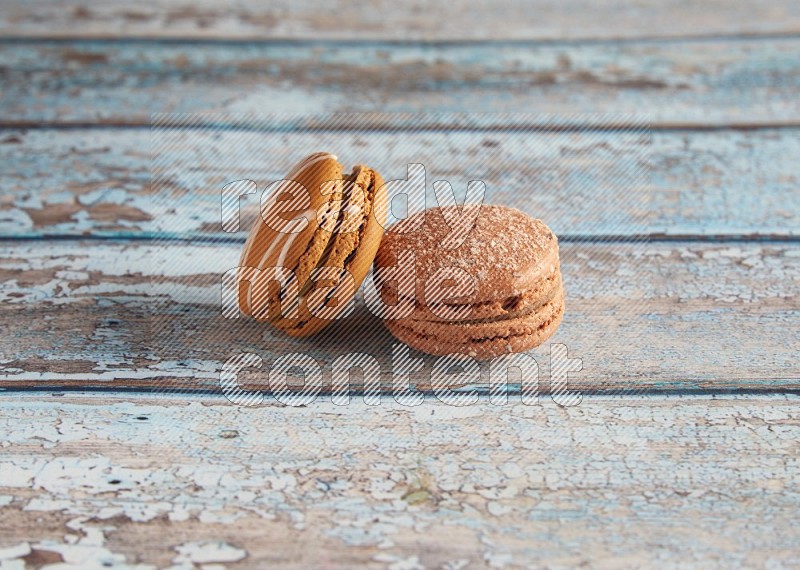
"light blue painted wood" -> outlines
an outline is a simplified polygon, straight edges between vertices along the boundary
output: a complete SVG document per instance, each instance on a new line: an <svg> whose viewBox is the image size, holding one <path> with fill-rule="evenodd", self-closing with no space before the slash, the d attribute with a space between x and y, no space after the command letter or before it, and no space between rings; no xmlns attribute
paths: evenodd
<svg viewBox="0 0 800 570"><path fill-rule="evenodd" d="M792 34L800 31L800 10L792 0L771 0L767 3L743 3L720 0L675 3L663 0L565 0L555 3L544 0L461 0L455 5L432 3L410 5L392 0L370 0L356 4L338 3L334 14L321 11L317 0L272 0L267 4L258 0L194 0L190 6L162 0L151 0L132 5L126 0L106 0L101 7L89 6L81 0L61 0L57 3L26 0L6 0L0 16L0 35L15 37L152 38L226 39L234 41L274 39L311 40L329 39L350 41L377 40L405 41L414 40L452 41L513 40L601 40L738 35L744 36Z"/></svg>
<svg viewBox="0 0 800 570"><path fill-rule="evenodd" d="M0 174L4 202L0 206L0 235L7 237L65 236L152 237L156 228L163 238L181 239L196 237L241 241L256 215L259 195L242 198L243 220L239 234L220 234L220 190L226 182L245 178L254 179L263 190L269 182L282 178L302 155L321 149L335 151L346 164L369 163L388 180L405 177L407 161L428 164L428 191L436 178L449 179L459 192L470 178L484 180L487 186L486 202L514 205L545 220L562 236L635 236L639 235L796 237L800 228L800 161L800 129L768 129L755 131L659 132L641 138L631 134L599 131L571 133L457 131L408 133L384 132L234 132L207 130L163 130L152 136L149 129L7 130L0 135L0 160L6 166ZM151 166L160 167L163 178L150 186ZM151 148L157 150L156 162L151 161Z"/></svg>
<svg viewBox="0 0 800 570"><path fill-rule="evenodd" d="M178 557L225 563L243 558L244 567L358 567L412 558L429 568L444 567L441 561L456 561L450 568L487 566L487 560L527 568L532 560L545 567L603 564L615 567L739 567L767 560L779 567L793 565L800 533L794 522L800 503L795 487L800 471L796 456L800 427L800 402L796 396L587 398L577 407L478 404L459 409L432 401L413 409L396 404L335 406L328 401L293 410L273 405L241 410L221 399L181 396L155 398L109 392L105 394L15 395L0 396L0 421L7 444L0 459L0 497L6 517L3 554L9 563L20 562L30 549L57 551L87 567L113 560L114 566L151 565L161 567ZM80 533L91 537L79 542L70 539Z"/></svg>
<svg viewBox="0 0 800 570"><path fill-rule="evenodd" d="M714 39L690 41L576 42L533 43L501 42L457 44L268 42L256 43L25 41L0 43L0 64L5 69L0 90L0 122L102 122L147 124L152 112L230 111L235 112L426 111L484 112L488 111L547 112L570 114L591 112L648 114L656 125L799 124L800 104L796 95L799 87L800 38Z"/></svg>
<svg viewBox="0 0 800 570"><path fill-rule="evenodd" d="M4 242L0 251L0 270L6 279L0 290L0 352L3 356L2 384L6 387L55 386L158 389L217 390L222 362L244 350L263 357L265 366L247 377L258 385L266 385L269 367L276 357L292 352L305 352L318 359L328 383L333 359L352 352L369 352L380 361L386 386L391 386L392 338L359 301L353 314L310 339L293 339L248 318L229 320L221 317L220 276L238 263L242 245L77 241ZM787 391L800 389L800 364L796 358L800 340L800 252L795 244L687 243L561 243L560 254L567 309L564 321L550 342L566 343L571 357L583 359L583 371L570 375L570 386L580 391L631 394L645 392ZM532 352L542 368L542 391L548 386L549 344ZM434 359L423 357L429 374ZM424 384L424 374L415 377L416 384Z"/></svg>
<svg viewBox="0 0 800 570"><path fill-rule="evenodd" d="M625 199L610 210L582 190L525 196L494 172L491 198L551 217L555 197L584 206L551 222L603 234L634 236L643 217L649 233L769 237L789 243L739 243L561 244L571 312L560 333L586 365L573 387L616 395L603 401L588 396L578 408L520 406L499 412L483 404L458 412L435 404L420 410L319 406L289 412L273 407L245 413L210 397L144 400L111 390L215 389L220 352L246 347L271 357L287 348L260 327L217 327L213 263L237 259L239 234L216 246L180 242L197 235L213 239L218 182L255 164L240 160L260 147L257 134L237 159L199 152L231 146L232 136L190 136L162 157L178 170L177 230L165 235L175 243L39 240L0 243L0 393L0 422L10 451L0 461L0 505L11 514L0 559L17 566L48 552L89 564L137 562L279 562L289 566L386 562L398 567L527 564L579 565L589 561L621 566L789 565L795 562L796 454L798 407L794 398L775 393L800 390L797 362L798 330L798 130L659 132L653 137L653 195L647 207ZM385 43L277 43L7 42L0 44L0 124L68 123L146 125L151 111L230 111L437 110L649 113L656 127L799 125L798 37L702 41L564 42L567 37L730 33L797 32L797 2L741 6L716 1L678 5L640 0L627 13L607 9L605 16L579 0L528 9L536 18L510 18L489 0L440 18L401 20L384 13L380 28L339 13L333 21L295 0L283 9L240 1L230 10L200 1L163 19L151 13L161 2L137 6L113 0L89 9L82 2L34 3L11 0L0 14L0 32L16 34L182 34L241 39L242 34L344 37L551 37L560 41L421 46ZM148 227L164 215L150 195L147 130L90 128L78 131L0 131L0 237L155 237ZM391 165L380 133L337 134L335 150ZM506 173L531 175L531 163L547 155L507 135L496 147ZM49 402L15 390L91 388L96 395ZM323 362L334 349L363 348L363 340L341 335L315 351ZM325 560L302 558L280 546L305 541ZM287 157L254 170L266 179L285 173ZM417 138L439 153L451 135L425 133ZM585 137L561 134L560 149L590 148ZM765 397L707 397L724 390L766 392ZM457 155L467 164L476 145L460 145ZM365 127L403 128L402 120L384 120ZM386 352L387 334L377 333L371 346ZM485 16L480 28L462 25L478 12ZM574 163L557 172L568 179L581 171ZM290 128L288 148L304 145ZM147 531L167 519L171 532ZM664 397L696 390L702 397ZM266 545L263 534L285 538ZM602 160L602 150L583 157Z"/></svg>

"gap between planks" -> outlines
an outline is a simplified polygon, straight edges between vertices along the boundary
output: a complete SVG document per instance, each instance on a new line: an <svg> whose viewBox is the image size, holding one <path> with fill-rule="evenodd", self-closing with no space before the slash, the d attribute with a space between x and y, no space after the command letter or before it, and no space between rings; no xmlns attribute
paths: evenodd
<svg viewBox="0 0 800 570"><path fill-rule="evenodd" d="M341 133L356 134L360 133L451 132L473 132L494 133L517 132L521 129L535 129L540 133L580 133L603 132L626 132L630 127L617 127L590 123L559 126L553 125L544 126L539 122L534 121L529 123L522 122L509 127L500 123L484 127L470 126L438 126L429 128L393 126L386 126L385 122L368 123L357 127L318 128L311 125L303 126L302 130L311 133ZM95 121L46 120L26 121L0 119L0 130L44 130L77 131L94 129L135 130L150 130L157 127L151 122L107 120L101 118ZM738 132L792 129L800 129L800 120L784 119L775 121L739 122L712 124L669 122L646 123L645 129L649 132L679 133L684 132L692 133L719 132L729 131ZM161 123L157 128L172 128L179 127L185 130L216 130L229 128L242 132L275 133L292 132L296 127L274 128L251 128L233 123L229 125L214 123L195 125L190 127L177 123L173 126L169 123ZM192 113L199 116L216 114L213 110Z"/></svg>
<svg viewBox="0 0 800 570"><path fill-rule="evenodd" d="M201 46L206 45L232 46L347 47L464 47L475 46L498 47L519 47L601 45L698 43L707 42L749 42L800 39L800 29L798 31L678 34L663 36L635 36L619 37L585 36L577 38L511 38L507 39L489 38L460 38L456 39L426 38L415 39L371 38L314 38L242 36L236 37L205 37L199 38L175 36L119 35L94 35L88 36L64 34L60 35L34 34L0 35L0 45L9 45L33 43L61 43L65 44L92 43L116 45L123 42L132 44Z"/></svg>
<svg viewBox="0 0 800 570"><path fill-rule="evenodd" d="M236 405L225 397L220 389L193 389L174 386L153 387L143 386L122 386L111 383L107 386L92 385L92 381L82 382L78 381L73 384L36 385L3 387L0 379L0 398L50 395L55 398L62 397L79 400L114 398L120 400L153 401L174 399ZM742 398L776 399L787 398L800 398L800 387L790 379L768 378L741 378L743 382L761 382L767 380L779 380L788 384L785 388L778 385L771 389L725 388L699 388L643 390L583 390L580 397L621 402L660 399L673 399L677 400L691 398L707 399ZM476 405L490 403L489 387L483 385L463 387L462 392L474 389L478 396ZM262 389L265 400L260 406L294 407L272 400L274 394L268 389ZM431 389L420 389L424 396L424 403L450 405L440 401ZM518 402L522 394L519 386L509 386L507 393L511 404ZM550 392L542 388L540 405L560 405L550 401ZM362 391L354 390L350 392L353 400L362 400L366 394ZM392 393L388 390L381 393L381 401L392 402ZM319 397L320 401L330 400L330 393L322 391Z"/></svg>

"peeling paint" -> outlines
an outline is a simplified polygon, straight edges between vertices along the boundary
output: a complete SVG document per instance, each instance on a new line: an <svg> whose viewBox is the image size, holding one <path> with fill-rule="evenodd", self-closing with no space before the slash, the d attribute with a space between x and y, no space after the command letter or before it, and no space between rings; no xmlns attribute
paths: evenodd
<svg viewBox="0 0 800 570"><path fill-rule="evenodd" d="M178 565L186 562L204 564L222 562L236 562L244 559L247 555L246 551L232 546L223 542L189 542L174 547L178 553L173 562Z"/></svg>
<svg viewBox="0 0 800 570"><path fill-rule="evenodd" d="M0 295L9 311L33 311L38 317L22 329L11 318L0 342L4 381L14 384L52 382L70 385L166 385L188 388L217 389L221 362L243 350L257 351L268 364L278 351L312 351L327 371L333 357L364 349L357 336L340 336L323 348L289 340L244 319L223 322L219 309L219 274L235 264L239 253L238 245L73 243L59 242L42 249L38 243L15 243L14 252L0 262L0 271L9 278L0 285ZM800 292L800 265L792 244L721 244L686 242L657 242L644 246L637 244L561 244L561 262L570 309L555 338L584 361L584 370L574 376L575 388L607 390L712 388L755 389L796 386L800 371L794 347L800 340L796 305ZM372 338L373 350L388 375L392 338L378 326ZM371 318L359 297L352 319L371 324ZM751 343L755 336L772 349L768 355ZM267 380L267 369L252 380L263 387ZM600 260L604 269L591 269L591 263ZM597 335L612 326L614 335ZM194 331L190 336L175 331Z"/></svg>
<svg viewBox="0 0 800 570"><path fill-rule="evenodd" d="M453 148L446 156L454 163L497 160L498 147L485 147L483 133L461 134L457 145L451 132L417 132L412 146L396 144L387 155L384 132L334 133L281 132L280 136L245 132L178 130L164 131L152 142L150 130L87 129L76 131L37 129L27 133L22 145L0 145L0 160L8 165L0 179L9 198L0 205L0 219L6 236L68 235L200 237L244 238L245 233L223 234L213 229L219 227L219 191L226 180L252 178L262 187L284 175L298 158L284 149L313 147L334 148L343 156L357 156L360 161L381 166L385 176L405 175L405 164L415 160L436 171L442 148ZM643 140L635 134L549 133L542 129L529 132L504 132L493 135L503 154L504 168L480 174L487 186L486 202L510 204L548 221L557 234L601 235L639 235L643 233L664 233L672 235L796 235L800 216L795 197L800 171L792 157L800 154L797 133L790 129L733 130L700 132L655 132ZM257 217L258 196L242 199L243 229ZM76 151L82 152L80 170L63 172L63 165L73 162ZM508 123L521 117L476 113L477 122L495 116ZM153 164L164 170L151 187L150 175ZM599 162L614 170L615 175L593 171ZM265 96L242 93L240 103ZM272 148L272 161L264 167L263 155ZM570 204L563 202L565 183L569 188ZM800 115L794 92L790 90L795 114ZM649 169L638 170L639 161L647 162ZM388 114L381 121L403 120ZM525 190L532 184L538 188L534 194ZM624 113L643 106L624 106ZM61 184L54 175L67 178Z"/></svg>
<svg viewBox="0 0 800 570"><path fill-rule="evenodd" d="M168 559L178 566L259 560L267 547L275 555L283 547L249 531L265 524L297 541L326 542L328 555L362 557L384 565L442 567L523 565L535 551L538 560L595 559L655 561L661 555L693 565L713 555L730 567L743 564L750 549L790 552L798 537L791 523L800 504L793 481L800 477L797 455L800 438L800 397L794 396L586 398L575 408L476 405L472 414L441 404L426 403L427 415L398 405L371 407L359 402L343 408L329 403L288 410L280 407L241 409L214 398L111 399L98 395L52 401L17 396L1 401L0 427L9 443L0 459L0 496L22 496L8 505L18 516L68 515L68 533L30 542L30 548L58 552L67 563L79 565L88 560L110 560L116 565L149 564L147 544L137 547L145 556L137 563L108 545L136 537L140 525L197 525L210 531L188 542L166 535L158 539L173 552ZM18 560L26 537L14 534L3 555ZM222 426L239 431L237 439L218 437ZM664 525L685 530L664 536ZM652 532L661 537L658 548L652 548ZM728 521L722 528L715 522L720 515Z"/></svg>

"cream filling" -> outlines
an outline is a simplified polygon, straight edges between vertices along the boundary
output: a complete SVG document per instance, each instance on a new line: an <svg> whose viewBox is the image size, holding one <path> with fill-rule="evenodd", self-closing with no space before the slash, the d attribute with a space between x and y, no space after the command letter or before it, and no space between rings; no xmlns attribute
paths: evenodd
<svg viewBox="0 0 800 570"><path fill-rule="evenodd" d="M515 334L497 335L489 337L477 338L469 338L461 342L453 343L443 341L438 337L432 334L428 334L414 330L414 329L394 321L393 325L420 339L425 340L435 339L436 342L441 345L462 346L465 342L471 344L488 342L500 339L510 339L520 337L528 336L536 332L543 330L549 326L563 314L564 308L563 302L555 311L552 316L541 324L533 331L523 332Z"/></svg>
<svg viewBox="0 0 800 570"><path fill-rule="evenodd" d="M372 202L374 195L374 176L371 172L366 182L364 206L364 215L356 232L357 237L352 250L344 259L342 270L339 275L339 283L346 274L347 266L356 254L365 232L371 209ZM357 183L354 172L345 177L345 192L349 191L343 198L343 205L335 228L341 228L348 213L352 214L354 208L358 211L362 210L356 206L350 204L353 194L353 189ZM318 263L314 269L324 267L336 243L336 239L332 238L329 242ZM300 293L298 303L312 290L313 283L309 280L303 287ZM310 316L306 319L301 319L292 329L300 329L314 318ZM329 302L336 292L335 286L326 296L325 303Z"/></svg>

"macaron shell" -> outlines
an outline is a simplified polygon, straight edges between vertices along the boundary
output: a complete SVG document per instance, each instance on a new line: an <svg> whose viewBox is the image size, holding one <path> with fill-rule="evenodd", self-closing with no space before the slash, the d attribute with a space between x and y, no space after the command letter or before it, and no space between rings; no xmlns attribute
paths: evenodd
<svg viewBox="0 0 800 570"><path fill-rule="evenodd" d="M307 247L313 235L319 228L316 218L317 211L331 200L331 194L323 194L321 186L323 182L341 179L342 167L334 155L325 153L316 153L299 162L284 179L295 183L283 183L278 187L273 195L262 207L261 216L257 221L246 242L240 261L240 265L261 268L279 265L291 265L290 261L298 260L301 254ZM300 232L289 233L294 228L282 220L287 220L288 214L279 214L287 200L274 201L281 194L289 195L297 207L292 210L305 210L307 222Z"/></svg>
<svg viewBox="0 0 800 570"><path fill-rule="evenodd" d="M300 161L283 180L292 182L283 182L274 191L269 200L262 204L261 216L256 222L248 237L240 259L240 267L251 267L261 270L273 267L281 267L296 273L302 259L320 255L325 247L309 249L309 245L314 243L314 236L322 231L316 215L338 194L340 184L334 182L323 187L324 182L341 180L342 167L338 162L336 156L328 153L316 153ZM251 287L249 300L246 287L239 287L239 304L243 311L249 312L258 320L272 320L279 318L277 289L273 287ZM307 220L300 231L290 232L298 226L285 220L299 220L303 216ZM333 193L327 193L322 190L333 187ZM312 259L305 264L316 264L317 260Z"/></svg>
<svg viewBox="0 0 800 570"><path fill-rule="evenodd" d="M512 297L534 288L558 267L558 244L556 236L542 221L531 218L515 208L491 205L481 205L472 228L458 247L447 250L442 244L451 231L442 208L436 207L414 215L398 223L387 231L375 260L376 275L379 281L381 269L394 266L401 251L411 251L415 254L416 298L424 303L426 282L440 269L454 267L465 271L473 277L474 289L471 295L449 298L447 302L474 304ZM423 220L419 228L411 231L419 222L421 215Z"/></svg>
<svg viewBox="0 0 800 570"><path fill-rule="evenodd" d="M355 167L352 175L346 176L341 201L342 214L330 235L330 239L316 267L329 267L339 270L339 283L349 274L352 278L352 296L368 273L380 243L386 218L386 194L382 179L374 170L362 165ZM329 324L335 316L345 309L350 299L337 297L337 304L331 318L320 318L313 315L307 307L305 295L314 289L304 290L299 309L300 319L277 319L273 324L291 336L307 336L317 332Z"/></svg>
<svg viewBox="0 0 800 570"><path fill-rule="evenodd" d="M437 334L424 334L408 326L412 321L386 321L385 326L397 339L424 353L440 356L457 353L464 354L480 360L486 360L505 354L527 351L540 345L553 335L562 321L565 308L563 297L552 302L552 309L548 311L548 318L535 320L528 326L519 326L509 327L507 333L496 336L484 336L479 334L477 339L467 335L461 336L463 332L458 330L456 325L439 325L452 329L439 330Z"/></svg>
<svg viewBox="0 0 800 570"><path fill-rule="evenodd" d="M552 299L562 288L560 267L556 266L551 274L529 289L519 294L468 305L470 308L468 316L461 320L469 320L490 319L502 317L509 318L528 312L532 309L540 306ZM441 304L431 306L416 302L413 313L407 319L440 322L452 322L453 318L448 318L448 309L452 309L454 305L450 304ZM390 282L383 285L380 294L385 303L391 305L395 304L396 294L396 283ZM461 305L454 306L460 309Z"/></svg>
<svg viewBox="0 0 800 570"><path fill-rule="evenodd" d="M354 288L345 287L340 291L352 297L367 274L379 246L387 213L386 194L382 179L371 169L362 165L357 166L351 175L343 176L343 168L334 155L327 153L315 153L298 162L284 179L288 180L277 187L271 199L264 204L262 215L248 236L240 261L240 267L251 267L263 270L273 267L282 267L293 272L293 283L301 294L299 299L280 301L281 290L266 280L248 286L242 282L239 289L239 306L259 321L267 320L291 336L306 336L319 330L331 322L331 318L317 318L309 310L304 296L314 289L310 281L315 269L328 266L340 269L339 282L349 273L353 278ZM284 230L289 226L284 220L296 220L305 217L307 222L301 230L293 233ZM344 310L351 298L337 299L339 311Z"/></svg>
<svg viewBox="0 0 800 570"><path fill-rule="evenodd" d="M460 213L453 206L428 210L399 223L385 237L376 257L376 281L381 284L381 296L388 305L397 304L397 284L391 279L384 280L382 271L393 267L402 252L414 253L414 309L410 315L400 319L384 321L386 327L398 339L423 352L436 355L463 353L483 360L513 352L525 351L540 345L556 331L563 317L564 299L557 238L545 224L515 209L501 206L481 205L472 227L461 243L453 247L445 247L445 239L451 231ZM466 287L452 288L455 294L448 296L443 284L439 291L431 287L431 278L440 276L439 271L451 268L461 269L450 278L458 283L463 275L471 277Z"/></svg>

